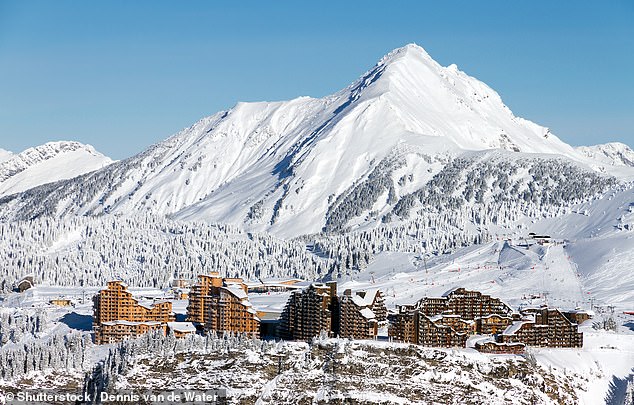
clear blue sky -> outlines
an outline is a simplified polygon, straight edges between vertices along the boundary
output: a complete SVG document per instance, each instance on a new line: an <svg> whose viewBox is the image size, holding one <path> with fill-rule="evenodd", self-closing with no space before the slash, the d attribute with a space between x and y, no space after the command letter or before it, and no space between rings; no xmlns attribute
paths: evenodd
<svg viewBox="0 0 634 405"><path fill-rule="evenodd" d="M0 1L0 147L16 152L52 140L76 140L93 145L108 156L119 159L131 156L205 116L230 107L238 101L282 100L304 95L323 96L343 88L368 69L387 51L411 42L419 43L443 66L452 63L496 89L514 113L551 128L554 133L573 145L620 141L634 146L634 1L483 1L424 2L420 1L322 1L299 5L297 1L185 1Z"/></svg>

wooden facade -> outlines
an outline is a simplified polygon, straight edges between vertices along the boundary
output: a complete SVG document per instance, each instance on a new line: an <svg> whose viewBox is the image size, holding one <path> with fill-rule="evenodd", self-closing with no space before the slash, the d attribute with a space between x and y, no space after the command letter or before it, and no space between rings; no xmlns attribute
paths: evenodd
<svg viewBox="0 0 634 405"><path fill-rule="evenodd" d="M387 311L382 294L379 290L368 290L353 292L347 289L342 296L337 296L337 285L336 282L314 283L300 291L293 292L288 300L280 318L280 334L283 339L309 340L324 332L331 336L354 339L374 339L378 333L378 326L381 319L386 320Z"/></svg>
<svg viewBox="0 0 634 405"><path fill-rule="evenodd" d="M477 291L471 291L464 288L456 288L446 293L441 297L426 297L420 300L417 306L420 311L428 316L433 316L442 314L455 315L459 315L462 319L471 320L493 314L497 314L507 316L509 316L514 312L509 306L499 299L481 293Z"/></svg>
<svg viewBox="0 0 634 405"><path fill-rule="evenodd" d="M545 308L539 309L530 309L522 311L522 315L524 315L524 320L515 322L511 325L502 333L497 336L497 341L501 343L522 343L527 346L548 347L583 347L583 333L578 332L578 324L571 322L559 309Z"/></svg>
<svg viewBox="0 0 634 405"><path fill-rule="evenodd" d="M333 319L333 313L337 311L336 283L332 282L327 284L319 283L314 283L302 290L293 292L289 298L281 315L280 332L281 336L286 339L305 340L309 340L325 332L329 335L333 335L333 330L338 329L338 318Z"/></svg>
<svg viewBox="0 0 634 405"><path fill-rule="evenodd" d="M72 305L72 301L69 299L57 298L55 299L51 299L49 302L50 304L61 307L67 307Z"/></svg>
<svg viewBox="0 0 634 405"><path fill-rule="evenodd" d="M33 276L27 276L22 279L16 284L15 291L22 293L23 292L31 288L35 285L34 278Z"/></svg>
<svg viewBox="0 0 634 405"><path fill-rule="evenodd" d="M198 283L192 287L189 296L189 304L187 308L187 319L207 331L245 333L255 337L259 337L260 321L248 298L247 287L240 278L222 278L216 272L209 275L200 275Z"/></svg>
<svg viewBox="0 0 634 405"><path fill-rule="evenodd" d="M476 325L476 333L483 335L494 335L502 332L509 326L513 323L513 318L510 316L506 316L498 314L492 314L484 316L475 319Z"/></svg>
<svg viewBox="0 0 634 405"><path fill-rule="evenodd" d="M441 297L424 297L415 304L407 306L399 306L396 314L389 315L390 323L388 334L394 340L430 346L450 347L455 346L465 346L468 336L476 333L489 334L504 330L512 321L512 309L506 304L500 300L476 291L470 291L463 288L456 288L448 292Z"/></svg>
<svg viewBox="0 0 634 405"><path fill-rule="evenodd" d="M460 323L461 320L451 317L438 317L434 320L419 310L415 309L399 308L399 313L389 315L390 325L388 332L389 337L397 341L416 344L433 347L465 347L469 335L468 330L471 330L471 322L464 322ZM457 331L453 327L459 327L466 331ZM446 325L441 322L445 321Z"/></svg>
<svg viewBox="0 0 634 405"><path fill-rule="evenodd" d="M387 310L384 299L383 295L380 290L376 289L372 289L370 290L366 290L356 291L355 294L360 297L364 299L370 309L372 310L375 315L377 322L381 323L387 321Z"/></svg>
<svg viewBox="0 0 634 405"><path fill-rule="evenodd" d="M433 321L428 316L417 310L414 315L415 326L417 334L417 341L412 343L419 344L424 346L437 347L465 347L468 337L468 333L458 332L450 326L446 326Z"/></svg>
<svg viewBox="0 0 634 405"><path fill-rule="evenodd" d="M388 327L388 337L393 340L401 342L412 343L418 343L417 323L414 316L415 310L414 306L401 305L397 307L397 312L388 314L389 329Z"/></svg>
<svg viewBox="0 0 634 405"><path fill-rule="evenodd" d="M569 311L563 312L563 315L567 317L571 322L580 325L584 322L592 318L592 313L588 311L582 310L576 310L572 311Z"/></svg>
<svg viewBox="0 0 634 405"><path fill-rule="evenodd" d="M95 338L97 344L107 344L119 342L128 339L132 339L154 330L161 330L164 334L166 330L165 323L157 322L131 322L120 320L116 321L102 323L99 327L98 332L95 329Z"/></svg>
<svg viewBox="0 0 634 405"><path fill-rule="evenodd" d="M522 343L500 343L490 340L491 341L480 342L476 342L475 349L483 353L498 354L523 354L525 350L525 345Z"/></svg>
<svg viewBox="0 0 634 405"><path fill-rule="evenodd" d="M362 295L353 294L350 290L346 290L340 298L337 306L339 314L339 330L335 333L342 338L361 339L374 339L378 332L378 320L376 315L372 309L374 300L370 301L366 301Z"/></svg>
<svg viewBox="0 0 634 405"><path fill-rule="evenodd" d="M97 344L110 343L141 334L148 330L158 328L158 324L164 331L166 322L174 321L175 317L172 311L172 303L167 301L144 305L140 304L127 289L127 285L121 281L109 281L106 289L102 290L93 298L93 328L95 332L95 340Z"/></svg>

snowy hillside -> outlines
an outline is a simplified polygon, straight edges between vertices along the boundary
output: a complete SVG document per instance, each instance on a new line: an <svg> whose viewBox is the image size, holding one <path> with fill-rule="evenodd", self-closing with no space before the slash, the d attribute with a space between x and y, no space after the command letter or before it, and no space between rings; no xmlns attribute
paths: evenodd
<svg viewBox="0 0 634 405"><path fill-rule="evenodd" d="M379 225L382 217L396 207L402 198L420 191L450 164L472 158L472 152L498 148L511 164L518 159L525 163L517 171L516 186L520 191L532 183L530 166L536 166L546 159L551 167L562 165L571 167L569 181L590 176L590 160L550 133L548 129L514 116L492 89L457 69L455 65L441 67L420 46L408 45L393 51L346 89L322 99L304 97L285 102L240 103L230 110L208 117L140 154L79 178L38 188L4 201L0 206L0 217L7 219L25 219L41 215L94 214L146 212L171 215L178 219L231 223L252 231L264 231L285 237L353 227ZM373 187L373 194L360 205L350 206L349 201L364 193L364 188ZM595 176L592 184L611 183ZM568 203L552 200L555 205ZM506 181L499 177L491 182Z"/></svg>
<svg viewBox="0 0 634 405"><path fill-rule="evenodd" d="M633 178L632 176L634 165L634 151L627 145L617 142L613 142L599 145L577 147L576 150L588 158L592 161L591 166L600 171L608 173L622 177Z"/></svg>
<svg viewBox="0 0 634 405"><path fill-rule="evenodd" d="M609 165L634 167L634 151L627 145L617 142L609 143L591 146L583 146L575 148L584 155L597 161Z"/></svg>
<svg viewBox="0 0 634 405"><path fill-rule="evenodd" d="M74 142L59 141L61 142L50 142L40 146L27 149L19 154L13 155L0 150L0 196L18 193L40 185L70 178L102 168L112 162L109 158L96 151L92 146Z"/></svg>

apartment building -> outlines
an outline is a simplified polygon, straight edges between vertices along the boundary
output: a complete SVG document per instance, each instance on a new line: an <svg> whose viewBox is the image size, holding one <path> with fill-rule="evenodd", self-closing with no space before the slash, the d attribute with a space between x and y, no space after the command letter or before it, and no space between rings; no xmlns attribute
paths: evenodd
<svg viewBox="0 0 634 405"><path fill-rule="evenodd" d="M541 308L533 308L521 310L522 320L515 322L506 328L501 334L497 335L496 341L500 343L522 343L527 346L550 347L583 347L583 333L578 332L578 325L569 319L563 312L558 309L543 307Z"/></svg>
<svg viewBox="0 0 634 405"><path fill-rule="evenodd" d="M337 313L338 307L336 292L336 282L330 282L326 284L320 283L313 283L305 289L293 292L289 298L281 315L280 332L282 338L298 340L309 340L319 335L324 332L331 336L335 335L333 331L338 329L338 316L333 317L333 313Z"/></svg>
<svg viewBox="0 0 634 405"><path fill-rule="evenodd" d="M172 303L167 301L152 303L140 303L127 289L127 285L120 280L107 282L107 289L102 290L93 298L93 328L95 332L95 340L97 344L118 342L124 339L138 336L151 330L160 329L164 331L167 323L176 320L172 310Z"/></svg>
<svg viewBox="0 0 634 405"><path fill-rule="evenodd" d="M241 278L222 278L215 272L208 275L200 275L198 283L192 286L189 296L189 304L187 308L187 319L206 331L245 333L255 337L259 337L260 323L257 312L252 306L248 298L247 287Z"/></svg>

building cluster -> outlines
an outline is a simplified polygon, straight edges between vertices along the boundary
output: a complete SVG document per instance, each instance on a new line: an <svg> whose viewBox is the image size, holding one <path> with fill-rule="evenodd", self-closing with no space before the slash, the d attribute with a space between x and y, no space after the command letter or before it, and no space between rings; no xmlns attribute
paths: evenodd
<svg viewBox="0 0 634 405"><path fill-rule="evenodd" d="M209 275L200 275L198 283L192 286L188 294L189 302L187 309L187 322L175 322L175 316L172 311L172 303L168 301L153 302L148 304L140 303L127 289L127 285L121 281L112 281L94 297L94 309L93 326L96 344L112 343L139 336L153 330L172 331L176 337L182 337L198 331L237 332L259 337L260 321L248 298L247 287L240 278L222 278L216 272Z"/></svg>
<svg viewBox="0 0 634 405"><path fill-rule="evenodd" d="M93 327L95 334L95 343L100 344L113 343L129 338L133 338L153 330L161 330L165 332L168 324L176 319L172 311L172 303L168 301L157 302L149 304L140 303L127 289L127 285L121 281L112 281L107 284L107 289L101 290L94 298L94 308Z"/></svg>
<svg viewBox="0 0 634 405"><path fill-rule="evenodd" d="M292 293L281 315L280 334L283 339L308 340L323 333L333 336L356 339L372 339L377 336L379 324L386 321L387 311L382 294L379 290L370 290L353 292L348 289L341 296L337 296L337 283L333 282L325 283L313 283L306 288Z"/></svg>
<svg viewBox="0 0 634 405"><path fill-rule="evenodd" d="M558 309L544 307L523 309L518 314L500 300L476 291L470 291L463 288L456 288L439 297L425 297L413 305L401 305L389 316L390 326L388 334L393 340L437 347L465 347L468 339L473 335L489 336L475 343L476 349L484 352L499 353L518 353L523 351L525 346L572 347L581 347L583 343L583 334L578 331L578 323L587 319L587 314L582 311L563 312Z"/></svg>
<svg viewBox="0 0 634 405"><path fill-rule="evenodd" d="M204 331L229 332L238 332L247 334L259 338L260 326L260 320L256 311L252 306L248 298L248 288L241 278L221 278L217 272L209 275L199 275L199 282L192 287L189 293L189 304L187 308L187 320L193 323Z"/></svg>
<svg viewBox="0 0 634 405"><path fill-rule="evenodd" d="M560 347L582 347L584 335L578 331L578 325L590 317L586 311L563 311L549 307L525 308L516 312L501 300L479 292L458 288L451 290L440 297L425 297L410 305L400 305L388 314L382 293L377 289L358 291L346 290L338 296L336 282L313 283L306 287L293 289L281 315L255 311L248 298L248 286L239 278L224 278L213 272L208 275L200 275L188 293L187 322L175 322L171 301L162 301L145 304L133 297L122 281L112 281L94 299L94 317L93 322L96 344L111 343L138 336L153 330L172 331L177 338L198 332L235 332L257 337L261 335L296 340L309 340L324 333L329 336L356 339L375 339L380 325L389 324L388 335L391 340L435 347L465 347L469 339L474 336L475 348L483 352L496 353L522 353L525 346Z"/></svg>

